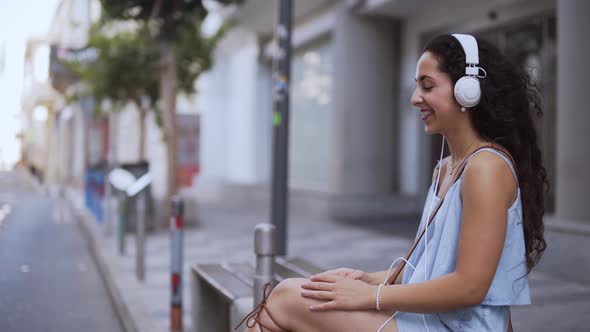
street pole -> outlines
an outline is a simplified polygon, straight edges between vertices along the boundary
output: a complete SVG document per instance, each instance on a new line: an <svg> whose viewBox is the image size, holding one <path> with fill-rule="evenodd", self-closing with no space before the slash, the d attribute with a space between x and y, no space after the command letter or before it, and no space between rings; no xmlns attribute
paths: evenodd
<svg viewBox="0 0 590 332"><path fill-rule="evenodd" d="M107 168L105 184L104 213L104 234L108 236L112 235L116 217L118 216L116 208L116 205L112 186L108 176L115 167L116 153L116 143L117 145L116 134L117 129L116 122L116 114L111 112L109 119L110 120L109 127L109 141L108 145Z"/></svg>
<svg viewBox="0 0 590 332"><path fill-rule="evenodd" d="M183 284L182 280L183 262L183 221L184 205L182 199L178 196L173 196L171 202L171 216L170 220L171 240L171 292L170 325L170 331L175 332L182 331L183 324L182 321L182 294Z"/></svg>
<svg viewBox="0 0 590 332"><path fill-rule="evenodd" d="M290 66L291 48L291 29L293 4L291 0L280 0L278 9L279 23L275 31L278 42L278 51L276 55L276 64L273 70L274 89L273 94L274 109L273 114L273 158L271 204L271 221L276 229L275 247L277 256L285 256L287 252L287 222L288 200L288 163L289 107Z"/></svg>
<svg viewBox="0 0 590 332"><path fill-rule="evenodd" d="M111 219L113 215L114 206L114 202L112 200L112 188L109 179L108 175L112 169L112 165L109 160L107 170L105 176L104 187L105 185L105 194L103 204L104 214L104 235L109 236L112 234L112 224Z"/></svg>
<svg viewBox="0 0 590 332"><path fill-rule="evenodd" d="M128 199L125 193L120 193L121 199L120 198L121 204L118 204L118 236L118 251L120 255L125 255L126 249L126 219L128 215Z"/></svg>
<svg viewBox="0 0 590 332"><path fill-rule="evenodd" d="M147 190L142 190L136 198L136 266L136 274L137 280L141 282L145 281L145 232L146 202Z"/></svg>

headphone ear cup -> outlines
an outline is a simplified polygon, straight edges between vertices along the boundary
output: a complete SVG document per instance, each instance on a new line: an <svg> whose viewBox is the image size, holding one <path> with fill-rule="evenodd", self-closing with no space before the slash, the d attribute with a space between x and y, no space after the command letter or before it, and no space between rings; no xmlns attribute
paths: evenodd
<svg viewBox="0 0 590 332"><path fill-rule="evenodd" d="M481 97L481 93L480 84L478 79L472 76L464 76L459 79L456 83L454 89L454 94L457 101L461 106L469 108L476 106L479 102Z"/></svg>

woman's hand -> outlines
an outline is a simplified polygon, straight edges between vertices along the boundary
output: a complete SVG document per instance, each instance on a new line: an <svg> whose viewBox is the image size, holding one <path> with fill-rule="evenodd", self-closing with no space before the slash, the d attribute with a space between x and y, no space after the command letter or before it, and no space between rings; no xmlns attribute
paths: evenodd
<svg viewBox="0 0 590 332"><path fill-rule="evenodd" d="M324 301L323 303L311 306L309 310L318 311L341 310L370 310L375 309L376 286L371 285L361 280L349 278L334 274L322 276L322 281L310 281L302 285L303 290L300 294L304 297Z"/></svg>
<svg viewBox="0 0 590 332"><path fill-rule="evenodd" d="M340 268L331 270L320 273L310 277L310 280L316 282L323 282L327 281L326 277L334 276L338 276L349 279L356 280L360 280L367 283L372 283L370 279L371 279L369 274L361 270L356 270L348 268Z"/></svg>

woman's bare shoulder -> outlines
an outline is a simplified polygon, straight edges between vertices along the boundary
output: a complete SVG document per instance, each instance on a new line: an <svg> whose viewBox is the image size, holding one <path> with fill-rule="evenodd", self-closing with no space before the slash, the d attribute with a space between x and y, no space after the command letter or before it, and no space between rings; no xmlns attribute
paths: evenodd
<svg viewBox="0 0 590 332"><path fill-rule="evenodd" d="M513 174L511 168L505 159L492 152L486 151L482 151L471 158L467 164L464 171L464 176L462 188L462 194L470 195L472 191L484 191L496 197L489 198L500 199L506 199L506 202L510 203L516 198L517 184Z"/></svg>

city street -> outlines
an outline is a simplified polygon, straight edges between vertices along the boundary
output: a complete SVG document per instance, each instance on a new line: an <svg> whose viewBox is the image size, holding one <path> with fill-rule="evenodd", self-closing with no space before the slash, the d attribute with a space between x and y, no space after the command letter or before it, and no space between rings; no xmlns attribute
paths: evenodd
<svg viewBox="0 0 590 332"><path fill-rule="evenodd" d="M63 201L42 195L27 179L23 173L17 172L0 172L0 332L27 331L57 331L61 332L80 331L121 331L119 320L114 312L100 275L88 251L86 243L78 226Z"/></svg>

